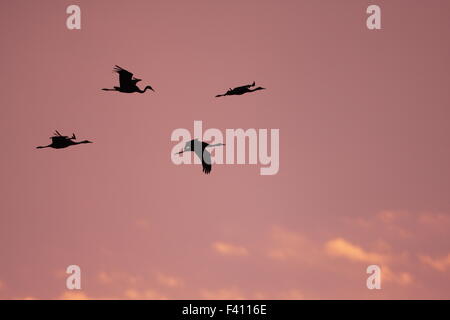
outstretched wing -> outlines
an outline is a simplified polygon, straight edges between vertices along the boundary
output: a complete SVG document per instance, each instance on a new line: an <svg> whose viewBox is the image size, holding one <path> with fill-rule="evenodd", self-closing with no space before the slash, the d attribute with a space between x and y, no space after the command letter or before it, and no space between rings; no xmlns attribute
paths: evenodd
<svg viewBox="0 0 450 320"><path fill-rule="evenodd" d="M200 148L196 148L194 151L197 156L201 159L203 171L205 174L209 174L211 171L212 166L211 165L211 155L207 150L203 149L203 154L202 156L202 151Z"/></svg>
<svg viewBox="0 0 450 320"><path fill-rule="evenodd" d="M254 82L251 84L245 85L237 87L231 90L234 91L240 91L244 90L249 89L254 86L255 86L255 82Z"/></svg>
<svg viewBox="0 0 450 320"><path fill-rule="evenodd" d="M60 131L55 130L54 134L55 135L49 138L53 141L59 141L64 140L68 138L67 136L63 136L58 132Z"/></svg>
<svg viewBox="0 0 450 320"><path fill-rule="evenodd" d="M211 163L211 155L205 148L203 152L202 165L203 171L205 174L209 174L210 173L212 168Z"/></svg>
<svg viewBox="0 0 450 320"><path fill-rule="evenodd" d="M114 71L118 73L119 74L119 78L120 86L123 87L129 85L133 76L134 75L130 72L116 65L114 69Z"/></svg>

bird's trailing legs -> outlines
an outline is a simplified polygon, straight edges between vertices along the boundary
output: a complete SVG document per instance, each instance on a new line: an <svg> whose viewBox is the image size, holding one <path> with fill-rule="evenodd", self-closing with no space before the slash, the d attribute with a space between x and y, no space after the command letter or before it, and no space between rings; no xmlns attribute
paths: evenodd
<svg viewBox="0 0 450 320"><path fill-rule="evenodd" d="M213 147L221 146L225 146L225 144L221 143L216 143L218 144L214 144L206 146L206 148Z"/></svg>

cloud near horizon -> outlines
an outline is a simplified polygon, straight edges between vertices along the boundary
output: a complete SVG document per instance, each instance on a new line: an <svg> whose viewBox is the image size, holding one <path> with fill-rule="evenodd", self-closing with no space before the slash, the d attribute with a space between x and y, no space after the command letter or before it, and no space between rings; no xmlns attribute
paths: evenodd
<svg viewBox="0 0 450 320"><path fill-rule="evenodd" d="M319 236L308 231L279 225L269 226L256 246L246 242L239 244L222 241L210 242L208 255L218 254L225 257L247 257L241 268L253 268L262 264L266 268L279 276L280 286L274 289L262 283L256 283L251 287L229 286L225 283L218 282L216 287L210 288L200 283L186 282L187 274L166 271L150 271L144 275L120 271L99 271L93 279L102 285L93 292L79 291L67 291L57 296L56 299L74 300L83 299L163 299L184 298L207 299L273 299L336 298L334 294L326 295L318 293L304 285L304 281L294 280L299 276L304 277L309 274L329 280L330 275L336 279L336 287L341 286L339 278L344 282L358 274L364 286L365 271L368 265L375 264L380 266L382 271L382 283L389 283L389 287L383 287L382 297L401 297L401 288L413 288L417 284L424 286L427 273L421 273L420 266L425 266L441 273L447 272L450 268L450 254L436 254L436 252L450 249L445 247L430 252L428 247L423 245L419 248L409 244L412 240L397 232L399 228L410 234L415 234L414 242L427 243L422 240L429 236L428 229L437 230L433 236L442 237L442 224L447 222L445 216L424 213L414 214L406 212L382 211L362 220L358 218L339 218L336 223L336 229L352 238L325 232ZM0 280L0 292L5 291L6 285ZM35 299L33 294L26 298ZM58 274L58 281L64 279ZM291 279L283 284L286 279Z"/></svg>

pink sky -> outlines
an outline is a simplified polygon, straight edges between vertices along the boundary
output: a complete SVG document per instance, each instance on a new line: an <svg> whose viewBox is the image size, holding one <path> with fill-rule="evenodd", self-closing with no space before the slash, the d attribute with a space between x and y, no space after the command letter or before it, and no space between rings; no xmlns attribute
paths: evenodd
<svg viewBox="0 0 450 320"><path fill-rule="evenodd" d="M77 1L37 0L0 1L2 56L0 134L2 153L0 160L0 298L17 299L91 298L170 299L264 298L275 299L373 299L450 298L450 183L449 116L450 46L448 40L450 2L446 0L417 1L305 0L286 1L114 0ZM260 176L259 165L215 165L210 176L202 174L200 166L174 165L170 159L172 130L179 128L193 129L193 120L203 120L203 128L280 128L280 172L273 176ZM116 63L154 87L157 93L123 94L99 90L116 85L117 77L111 71ZM34 148L46 143L53 130L95 142L62 150ZM237 97L213 98L228 88L253 81L269 90ZM65 287L67 265L78 264L82 271L82 291L68 292ZM82 30L70 32L65 25L67 5L79 4L82 12ZM382 31L369 31L365 24L367 5L378 4L382 10ZM365 268L374 263L382 267L382 290L367 290Z"/></svg>

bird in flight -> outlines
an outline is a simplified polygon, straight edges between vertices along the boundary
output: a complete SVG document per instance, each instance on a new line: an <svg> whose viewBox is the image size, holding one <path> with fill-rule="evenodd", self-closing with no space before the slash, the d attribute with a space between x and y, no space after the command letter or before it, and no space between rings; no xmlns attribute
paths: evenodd
<svg viewBox="0 0 450 320"><path fill-rule="evenodd" d="M88 143L92 143L91 141L85 140L77 142L73 140L77 139L74 133L72 136L73 137L63 136L56 130L54 134L55 135L49 138L52 140L52 143L46 146L40 146L36 147L37 149L48 148L60 149L75 145Z"/></svg>
<svg viewBox="0 0 450 320"><path fill-rule="evenodd" d="M132 73L116 65L113 71L114 71L119 74L119 81L120 85L119 87L115 86L112 89L104 88L101 90L108 91L116 91L126 93L135 93L133 92L143 93L148 89L154 91L154 90L150 85L146 86L142 91L137 85L137 83L142 80L141 79L135 78Z"/></svg>
<svg viewBox="0 0 450 320"><path fill-rule="evenodd" d="M181 154L185 152L193 152L201 159L203 171L205 174L209 174L211 171L212 166L211 165L211 155L209 151L205 148L220 146L224 146L224 144L220 143L215 144L211 145L205 142L199 141L198 139L194 139L187 142L186 143L184 149L176 154Z"/></svg>
<svg viewBox="0 0 450 320"><path fill-rule="evenodd" d="M219 97L231 95L243 95L243 94L252 92L260 90L264 90L266 88L260 87L252 88L255 87L255 82L254 82L251 84L242 86L231 89L231 88L224 94L220 94L215 96L218 97Z"/></svg>

